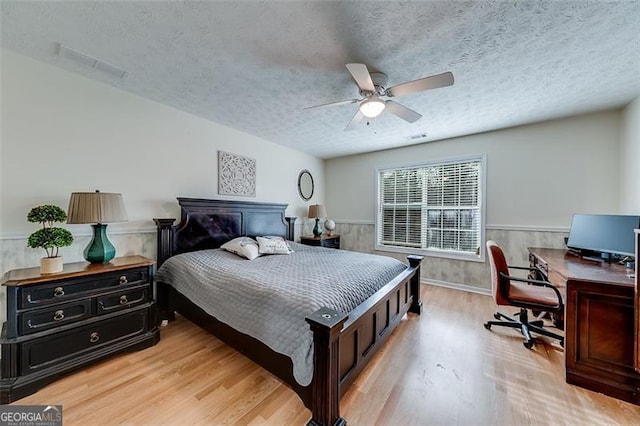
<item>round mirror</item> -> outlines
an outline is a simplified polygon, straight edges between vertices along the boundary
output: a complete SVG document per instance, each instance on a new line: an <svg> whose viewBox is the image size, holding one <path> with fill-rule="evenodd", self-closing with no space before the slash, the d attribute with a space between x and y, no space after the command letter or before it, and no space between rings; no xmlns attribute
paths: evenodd
<svg viewBox="0 0 640 426"><path fill-rule="evenodd" d="M308 170L302 170L299 175L298 180L298 190L301 197L304 201L308 201L312 198L314 191L314 182L312 176Z"/></svg>

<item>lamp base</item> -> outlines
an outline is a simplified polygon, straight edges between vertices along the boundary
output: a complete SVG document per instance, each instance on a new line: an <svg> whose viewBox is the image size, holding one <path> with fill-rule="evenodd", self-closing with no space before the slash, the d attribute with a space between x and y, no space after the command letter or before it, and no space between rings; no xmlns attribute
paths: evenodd
<svg viewBox="0 0 640 426"><path fill-rule="evenodd" d="M313 234L315 237L319 237L322 235L322 231L319 226L319 218L316 218L315 221L315 225L313 229Z"/></svg>
<svg viewBox="0 0 640 426"><path fill-rule="evenodd" d="M89 244L85 249L83 253L84 257L88 262L95 263L107 263L115 257L115 248L109 240L108 240L106 232L107 224L93 224L93 237Z"/></svg>

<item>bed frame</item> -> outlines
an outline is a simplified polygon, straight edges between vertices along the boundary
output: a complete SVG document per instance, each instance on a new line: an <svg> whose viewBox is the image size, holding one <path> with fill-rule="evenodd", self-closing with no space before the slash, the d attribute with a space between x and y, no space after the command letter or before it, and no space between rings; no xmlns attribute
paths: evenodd
<svg viewBox="0 0 640 426"><path fill-rule="evenodd" d="M313 413L308 425L314 426L347 425L339 412L339 399L399 323L406 312L420 314L422 309L420 294L420 270L421 256L408 256L409 267L346 315L325 307L310 313L306 319L313 333L314 347L314 372L311 384L304 388L294 380L292 361L287 356L277 353L258 340L235 330L208 314L170 286L161 282L157 282L157 297L160 321L174 319L175 311L210 332L278 377L290 386ZM184 252L219 247L225 242L239 236L281 235L293 241L295 218L285 217L286 204L183 198L177 198L181 209L181 219L179 225L174 225L175 219L156 219L158 244L157 261L158 267L171 256Z"/></svg>

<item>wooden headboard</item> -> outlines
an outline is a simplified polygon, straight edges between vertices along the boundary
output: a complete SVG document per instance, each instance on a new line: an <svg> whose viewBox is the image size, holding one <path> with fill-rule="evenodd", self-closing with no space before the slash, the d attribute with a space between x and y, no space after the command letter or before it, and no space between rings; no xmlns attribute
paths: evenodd
<svg viewBox="0 0 640 426"><path fill-rule="evenodd" d="M186 198L176 198L181 208L181 219L179 224L174 225L175 219L164 219L154 218L157 228L158 245L157 250L157 262L158 268L168 258L177 254L191 251L215 248L219 248L224 243L239 236L246 236L253 237L267 235L275 235L282 236L289 240L294 240L294 227L295 217L285 217L286 204L238 201Z"/></svg>

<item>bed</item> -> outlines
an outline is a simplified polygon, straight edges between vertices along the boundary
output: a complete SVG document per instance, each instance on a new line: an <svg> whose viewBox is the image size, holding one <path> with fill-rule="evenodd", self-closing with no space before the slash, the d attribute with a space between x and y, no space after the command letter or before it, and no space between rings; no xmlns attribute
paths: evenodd
<svg viewBox="0 0 640 426"><path fill-rule="evenodd" d="M300 368L301 358L266 344L260 335L258 339L251 330L251 320L232 327L221 308L217 314L200 300L207 296L192 293L188 288L191 281L201 281L198 277L184 277L180 279L187 284L180 287L165 273L158 273L157 296L160 320L172 320L177 312L207 330L281 379L293 389L313 414L308 425L340 425L346 423L339 413L339 399L408 311L420 315L422 307L419 281L421 256L408 256L409 266L403 266L391 275L377 274L367 279L382 281L376 285L379 289L356 305L334 309L322 305L324 300L315 295L298 303L303 310L309 304L307 318L276 318L258 312L259 321L272 328L287 330L281 337L288 337L296 329L305 328L313 350L309 352L312 374ZM217 250L222 244L239 236L280 236L292 241L295 218L285 217L286 204L183 198L177 198L181 209L180 223L175 226L175 219L154 219L157 226L159 271L164 272L174 263L188 259L191 263L182 268L188 272L206 260L212 265L222 264L236 255ZM316 255L309 250L319 250L338 266L335 271L347 268L358 254L331 249L302 246L292 243L295 252L286 261L282 255L274 255L262 260L243 261L242 269L258 268L271 263L282 269L282 263L305 260L312 262ZM252 313L256 306L248 294L236 293L235 297ZM239 285L252 278L238 278L240 282L228 287L238 292L244 291ZM340 279L338 275L326 273L326 283L335 282ZM228 269L239 270L239 266L232 265ZM233 310L241 311L244 306L240 305Z"/></svg>

